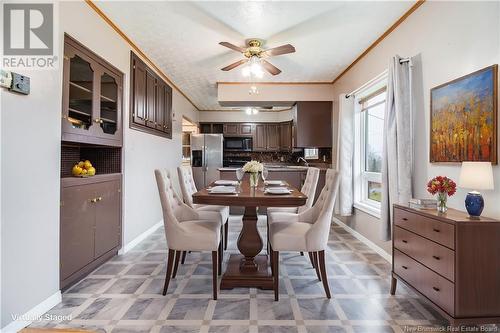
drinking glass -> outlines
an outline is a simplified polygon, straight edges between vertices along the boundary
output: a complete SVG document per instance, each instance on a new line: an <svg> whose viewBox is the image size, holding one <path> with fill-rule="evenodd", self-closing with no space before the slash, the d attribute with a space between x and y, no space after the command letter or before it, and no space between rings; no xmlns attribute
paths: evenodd
<svg viewBox="0 0 500 333"><path fill-rule="evenodd" d="M243 169L244 168L238 168L236 171L236 176L238 180L238 182L240 185L243 178L245 173Z"/></svg>
<svg viewBox="0 0 500 333"><path fill-rule="evenodd" d="M269 171L268 170L266 167L264 167L261 173L261 176L265 184L266 179L268 176Z"/></svg>

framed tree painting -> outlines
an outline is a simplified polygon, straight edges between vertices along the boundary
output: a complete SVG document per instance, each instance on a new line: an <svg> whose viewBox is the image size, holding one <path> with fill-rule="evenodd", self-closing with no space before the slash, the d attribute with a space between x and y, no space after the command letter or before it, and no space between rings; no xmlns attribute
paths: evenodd
<svg viewBox="0 0 500 333"><path fill-rule="evenodd" d="M430 162L489 161L497 165L497 111L498 105L497 77L498 65L490 66L431 89Z"/></svg>

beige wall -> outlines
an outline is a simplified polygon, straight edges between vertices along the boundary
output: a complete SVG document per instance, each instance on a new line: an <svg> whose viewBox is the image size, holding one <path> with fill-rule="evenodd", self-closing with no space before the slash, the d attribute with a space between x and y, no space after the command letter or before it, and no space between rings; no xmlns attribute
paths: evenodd
<svg viewBox="0 0 500 333"><path fill-rule="evenodd" d="M408 56L417 56L414 63L414 83L417 90L415 94L415 145L416 149L415 164L415 197L428 197L425 185L428 179L438 175L446 175L458 181L460 165L429 164L429 122L430 88L482 68L500 62L500 2L445 2L427 1L394 31L357 64L333 86L333 92L336 99L340 93L348 93L359 87L385 70L389 60L393 55ZM380 242L378 232L379 220L368 215L358 212L347 220L348 224L371 240L388 250L389 246ZM497 190L483 192L486 204L483 215L500 218L500 175L500 166L494 166L494 174ZM464 210L463 201L467 190L460 189L448 202L451 207ZM338 100L335 106L338 110Z"/></svg>
<svg viewBox="0 0 500 333"><path fill-rule="evenodd" d="M17 71L31 78L31 94L26 96L9 93L1 89L1 150L2 216L1 249L2 254L1 285L1 328L12 321L11 314L23 314L59 291L59 188L60 140L62 68L49 71ZM157 168L172 168L181 163L181 127L183 114L193 121L198 121L198 112L180 93L173 91L174 130L171 140L128 129L130 46L115 32L83 1L60 2L59 11L59 59L62 59L64 31L69 34L125 73L124 84L124 128L123 169L124 175L123 194L123 244L126 244L161 220L162 216L153 170Z"/></svg>

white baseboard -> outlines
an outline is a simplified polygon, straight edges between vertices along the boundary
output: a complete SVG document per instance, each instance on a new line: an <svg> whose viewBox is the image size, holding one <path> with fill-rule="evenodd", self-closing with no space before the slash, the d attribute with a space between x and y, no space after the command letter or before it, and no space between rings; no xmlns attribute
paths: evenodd
<svg viewBox="0 0 500 333"><path fill-rule="evenodd" d="M361 234L350 227L348 226L337 218L333 217L332 219L334 223L335 223L342 227L348 232L366 245L371 249L377 253L386 260L391 263L392 263L392 256L385 251L380 247Z"/></svg>
<svg viewBox="0 0 500 333"><path fill-rule="evenodd" d="M150 228L145 231L128 243L123 246L122 249L119 250L118 254L123 254L128 252L129 251L153 233L159 228L163 225L163 220L161 220Z"/></svg>
<svg viewBox="0 0 500 333"><path fill-rule="evenodd" d="M0 328L0 332L5 333L15 333L31 324L34 321L42 316L48 311L61 302L62 298L60 290L58 291L40 303L24 314L20 315L18 319L10 317L13 321L1 329Z"/></svg>

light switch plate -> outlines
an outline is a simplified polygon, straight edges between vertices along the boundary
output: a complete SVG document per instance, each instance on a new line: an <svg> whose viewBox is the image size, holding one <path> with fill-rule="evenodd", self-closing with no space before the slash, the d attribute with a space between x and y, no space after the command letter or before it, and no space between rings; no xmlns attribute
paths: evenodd
<svg viewBox="0 0 500 333"><path fill-rule="evenodd" d="M30 93L30 78L26 76L12 72L12 85L10 89L12 91L27 95Z"/></svg>
<svg viewBox="0 0 500 333"><path fill-rule="evenodd" d="M10 89L12 85L12 77L11 72L2 70L0 70L0 86L3 87Z"/></svg>

